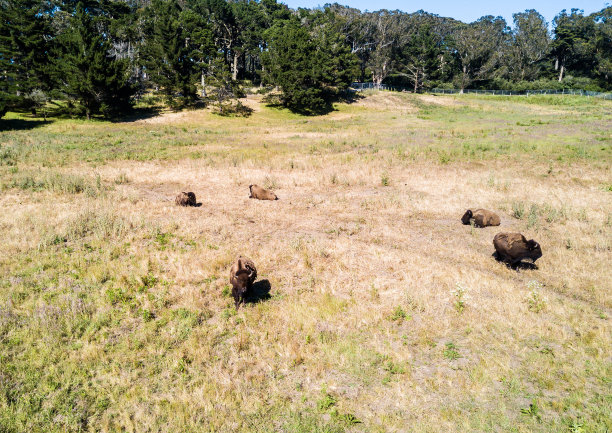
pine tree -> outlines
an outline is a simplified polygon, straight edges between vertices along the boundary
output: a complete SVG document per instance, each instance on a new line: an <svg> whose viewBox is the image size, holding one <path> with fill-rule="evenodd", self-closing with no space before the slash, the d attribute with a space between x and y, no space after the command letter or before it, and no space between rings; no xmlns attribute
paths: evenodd
<svg viewBox="0 0 612 433"><path fill-rule="evenodd" d="M105 25L105 19L99 10L95 10L89 4L87 9L83 3L79 2L70 18L69 24L58 37L60 51L56 62L63 84L62 91L80 101L88 120L92 114L102 113L107 116L114 115L128 110L131 106L131 98L137 88L130 78L129 59L118 59L110 54L112 46L110 40L110 35Z"/></svg>
<svg viewBox="0 0 612 433"><path fill-rule="evenodd" d="M0 118L4 116L15 93L15 69L11 61L12 55L10 40L10 23L8 5L7 3L0 2Z"/></svg>
<svg viewBox="0 0 612 433"><path fill-rule="evenodd" d="M268 81L281 87L284 105L294 111L306 114L314 114L327 112L332 108L331 104L348 88L353 77L357 75L357 60L342 40L339 34L323 31L314 37L296 18L276 25L267 32L269 49L263 56L263 62L266 69Z"/></svg>
<svg viewBox="0 0 612 433"><path fill-rule="evenodd" d="M52 88L52 83L49 65L49 50L53 34L50 22L50 16L53 6L49 1L41 0L7 0L0 3L0 113L6 110L9 105L16 105L25 102L33 91L37 89L37 94L48 92Z"/></svg>
<svg viewBox="0 0 612 433"><path fill-rule="evenodd" d="M203 17L188 9L183 10L177 0L154 0L147 11L147 34L149 35L143 48L144 64L150 81L161 89L171 104L179 106L193 103L197 97L197 80L201 79L209 59L214 51L211 32Z"/></svg>
<svg viewBox="0 0 612 433"><path fill-rule="evenodd" d="M399 74L407 77L413 82L413 90L415 93L419 91L430 76L433 75L438 67L438 58L442 54L440 37L434 33L429 24L423 22L407 40L399 52L398 70Z"/></svg>

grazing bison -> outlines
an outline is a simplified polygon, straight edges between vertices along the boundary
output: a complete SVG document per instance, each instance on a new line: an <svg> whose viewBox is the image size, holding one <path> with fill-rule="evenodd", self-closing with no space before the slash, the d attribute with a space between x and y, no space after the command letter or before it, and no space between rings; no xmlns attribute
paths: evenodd
<svg viewBox="0 0 612 433"><path fill-rule="evenodd" d="M471 219L474 219L474 227L499 226L501 221L498 215L490 211L483 209L478 209L474 211L468 209L463 216L461 220L464 225L469 225Z"/></svg>
<svg viewBox="0 0 612 433"><path fill-rule="evenodd" d="M230 269L230 283L232 286L232 294L234 298L236 310L238 309L240 304L244 302L247 293L251 290L253 283L257 277L257 270L252 260L243 256L239 256Z"/></svg>
<svg viewBox="0 0 612 433"><path fill-rule="evenodd" d="M493 242L497 255L498 259L512 266L518 265L523 258L530 258L534 262L543 255L539 243L534 240L527 240L521 233L504 233L502 232L495 235Z"/></svg>
<svg viewBox="0 0 612 433"><path fill-rule="evenodd" d="M182 206L196 206L196 197L194 193L192 192L182 192L176 197L175 202L176 204Z"/></svg>
<svg viewBox="0 0 612 433"><path fill-rule="evenodd" d="M249 185L250 193L249 198L253 198L261 200L278 200L276 194L257 185Z"/></svg>

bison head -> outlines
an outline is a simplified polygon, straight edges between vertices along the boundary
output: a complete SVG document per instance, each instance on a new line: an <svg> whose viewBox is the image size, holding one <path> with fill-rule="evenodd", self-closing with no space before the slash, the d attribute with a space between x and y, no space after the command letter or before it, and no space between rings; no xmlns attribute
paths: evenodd
<svg viewBox="0 0 612 433"><path fill-rule="evenodd" d="M468 225L470 224L470 220L473 216L473 215L472 211L468 209L465 213L461 219L461 220L464 225Z"/></svg>
<svg viewBox="0 0 612 433"><path fill-rule="evenodd" d="M534 263L538 259L542 256L542 251L540 246L539 243L532 239L532 240L527 241L527 246L528 250L526 256L527 257L532 259Z"/></svg>
<svg viewBox="0 0 612 433"><path fill-rule="evenodd" d="M253 278L253 271L246 269L242 269L237 271L232 282L233 287L232 292L234 299L236 307L243 301L247 292L252 284Z"/></svg>

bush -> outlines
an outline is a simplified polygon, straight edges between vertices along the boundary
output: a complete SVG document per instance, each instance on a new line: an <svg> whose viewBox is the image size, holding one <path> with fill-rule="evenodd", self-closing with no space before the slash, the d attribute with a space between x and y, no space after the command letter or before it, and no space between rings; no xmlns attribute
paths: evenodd
<svg viewBox="0 0 612 433"><path fill-rule="evenodd" d="M227 102L219 102L216 106L216 113L222 116L231 117L247 117L251 115L254 110L246 106L239 101L229 101Z"/></svg>

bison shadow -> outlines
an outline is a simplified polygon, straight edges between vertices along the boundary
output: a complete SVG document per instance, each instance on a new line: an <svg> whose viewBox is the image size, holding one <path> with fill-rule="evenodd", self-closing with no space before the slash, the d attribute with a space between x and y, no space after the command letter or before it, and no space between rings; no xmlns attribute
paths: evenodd
<svg viewBox="0 0 612 433"><path fill-rule="evenodd" d="M245 303L251 303L255 304L264 301L269 300L271 297L270 293L271 287L270 280L264 279L258 281L253 284L246 299L245 298Z"/></svg>
<svg viewBox="0 0 612 433"><path fill-rule="evenodd" d="M517 263L513 264L507 263L501 260L501 259L498 255L497 251L492 254L492 257L496 258L495 259L495 260L504 264L508 267L514 270L537 270L540 268L534 263L521 261Z"/></svg>
<svg viewBox="0 0 612 433"><path fill-rule="evenodd" d="M202 202L196 202L196 204L191 207L200 207L202 206Z"/></svg>

